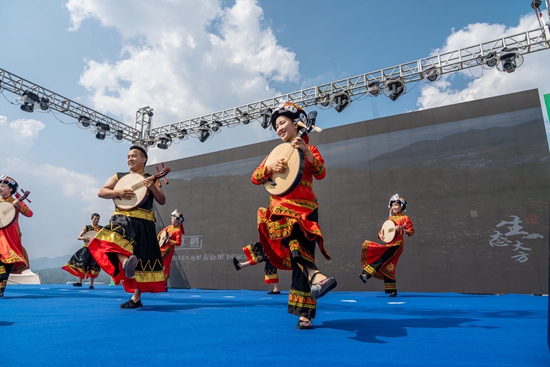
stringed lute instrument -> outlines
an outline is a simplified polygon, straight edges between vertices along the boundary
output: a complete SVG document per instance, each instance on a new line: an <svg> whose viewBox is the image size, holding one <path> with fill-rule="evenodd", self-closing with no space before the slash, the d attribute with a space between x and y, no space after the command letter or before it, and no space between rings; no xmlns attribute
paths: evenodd
<svg viewBox="0 0 550 367"><path fill-rule="evenodd" d="M17 213L17 208L10 202L5 201L0 203L0 229L4 228L8 226L13 223L16 217ZM27 198L30 193L29 191L25 191L21 190L24 195L20 196L16 192L16 197L19 202L23 202Z"/></svg>
<svg viewBox="0 0 550 367"><path fill-rule="evenodd" d="M265 189L272 195L279 196L283 196L289 193L297 186L301 179L305 168L305 161L303 152L299 149L293 148L290 142L284 142L275 147L270 153L266 160L265 165L277 162L279 159L283 158L286 165L285 171L279 172L273 172L270 178L264 184ZM319 132L323 130L314 127L317 111L311 111L308 115L307 120L307 124L298 124L303 128L298 132L297 137L300 137L304 134L308 133L313 129Z"/></svg>
<svg viewBox="0 0 550 367"><path fill-rule="evenodd" d="M115 190L126 189L131 189L135 195L131 199L127 199L119 197L113 199L114 202L117 208L124 210L131 210L136 208L142 204L148 197L148 189L144 184L145 177L137 173L128 173L118 180L114 188ZM154 180L165 177L172 169L161 164L163 170L152 176Z"/></svg>

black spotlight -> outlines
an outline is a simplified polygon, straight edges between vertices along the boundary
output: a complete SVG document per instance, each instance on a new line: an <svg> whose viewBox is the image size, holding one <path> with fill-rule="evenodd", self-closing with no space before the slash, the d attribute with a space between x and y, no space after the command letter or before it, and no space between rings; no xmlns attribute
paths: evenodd
<svg viewBox="0 0 550 367"><path fill-rule="evenodd" d="M96 126L102 131L105 132L110 131L110 127L109 124L100 122L97 122Z"/></svg>
<svg viewBox="0 0 550 367"><path fill-rule="evenodd" d="M123 135L123 130L117 130L114 136L118 141L122 140L124 136Z"/></svg>
<svg viewBox="0 0 550 367"><path fill-rule="evenodd" d="M261 117L262 115L261 127L265 129L269 127L272 114L272 109L270 108L268 108L261 111L260 110Z"/></svg>
<svg viewBox="0 0 550 367"><path fill-rule="evenodd" d="M346 91L342 91L337 93L333 96L335 104L335 110L339 113L343 111L350 103L349 95L348 95Z"/></svg>
<svg viewBox="0 0 550 367"><path fill-rule="evenodd" d="M386 87L389 93L388 96L390 100L394 101L398 99L405 91L405 86L401 79L397 78L393 79L391 79L386 82Z"/></svg>
<svg viewBox="0 0 550 367"><path fill-rule="evenodd" d="M23 111L31 113L34 111L34 104L29 104L28 102L24 102L24 104L20 106L20 109Z"/></svg>
<svg viewBox="0 0 550 367"><path fill-rule="evenodd" d="M81 115L78 119L78 121L81 125L82 127L87 128L90 126L90 119L88 117L84 116Z"/></svg>
<svg viewBox="0 0 550 367"><path fill-rule="evenodd" d="M210 133L211 134L207 125L208 124L207 121L203 120L201 120L200 125L201 129L199 135L199 140L200 142L204 142L210 137Z"/></svg>
<svg viewBox="0 0 550 367"><path fill-rule="evenodd" d="M188 134L188 133L187 129L181 129L179 133L178 134L178 138L180 139L184 139Z"/></svg>
<svg viewBox="0 0 550 367"><path fill-rule="evenodd" d="M205 142L210 136L210 132L207 130L201 130L199 138L200 143L201 142Z"/></svg>
<svg viewBox="0 0 550 367"><path fill-rule="evenodd" d="M160 137L157 146L160 149L167 150L172 141L170 136L167 134L165 135Z"/></svg>
<svg viewBox="0 0 550 367"><path fill-rule="evenodd" d="M103 130L96 132L96 139L100 140L104 140L106 136L106 132Z"/></svg>
<svg viewBox="0 0 550 367"><path fill-rule="evenodd" d="M250 116L248 113L244 113L241 118L241 122L246 125L247 124L251 121Z"/></svg>
<svg viewBox="0 0 550 367"><path fill-rule="evenodd" d="M221 125L221 123L220 122L216 120L217 121L213 121L211 125L211 130L215 132L216 132L220 129Z"/></svg>
<svg viewBox="0 0 550 367"><path fill-rule="evenodd" d="M47 111L49 108L49 100L48 98L42 97L39 104L42 111Z"/></svg>
<svg viewBox="0 0 550 367"><path fill-rule="evenodd" d="M381 93L380 84L378 81L373 81L368 83L367 88L368 94L369 94L376 97L377 96Z"/></svg>

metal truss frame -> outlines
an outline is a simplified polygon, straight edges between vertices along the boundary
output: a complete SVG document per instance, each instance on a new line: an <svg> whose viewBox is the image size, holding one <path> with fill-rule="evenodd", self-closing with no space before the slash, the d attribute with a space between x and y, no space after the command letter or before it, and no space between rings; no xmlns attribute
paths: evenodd
<svg viewBox="0 0 550 367"><path fill-rule="evenodd" d="M27 97L30 92L41 99L46 99L49 108L81 121L87 122L94 132L102 132L115 136L117 140L126 140L146 148L156 145L165 150L173 141L185 139L190 136L199 137L203 141L222 127L238 124L247 124L253 121L262 121L266 113L282 102L291 101L303 107L318 106L322 108L336 107L342 98L349 101L366 96L378 96L391 83L397 81L403 85L424 80L433 80L443 75L478 66L483 66L488 57L493 57L506 50L512 50L521 55L549 49L550 43L547 38L544 27L480 44L428 57L414 61L305 89L215 112L163 126L152 128L153 109L149 107L140 108L136 113L136 121L134 127L130 126L15 75L0 68L0 90L6 90L19 96L18 101L32 103Z"/></svg>

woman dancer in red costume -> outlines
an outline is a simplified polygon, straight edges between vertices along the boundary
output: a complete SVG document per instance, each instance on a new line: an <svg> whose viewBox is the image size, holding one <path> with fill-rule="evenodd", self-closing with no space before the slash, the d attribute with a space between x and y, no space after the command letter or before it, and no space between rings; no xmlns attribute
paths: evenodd
<svg viewBox="0 0 550 367"><path fill-rule="evenodd" d="M182 241L182 235L185 234L183 225L184 219L183 215L175 209L171 214L171 224L159 232L158 236L162 258L163 260L165 278L168 279L169 277L172 258L175 252L175 247L181 245ZM164 232L166 233L164 243L160 243L162 235Z"/></svg>
<svg viewBox="0 0 550 367"><path fill-rule="evenodd" d="M16 211L15 217L12 223L5 227L0 229L0 297L3 297L6 286L10 273L19 273L29 268L29 262L27 253L21 242L21 234L18 221L19 213L27 217L32 217L33 213L23 201L13 197L16 193L18 188L18 183L12 178L5 175L0 175L0 202L9 202L15 207Z"/></svg>
<svg viewBox="0 0 550 367"><path fill-rule="evenodd" d="M397 297L396 278L396 269L399 258L403 251L404 247L404 235L412 236L414 233L413 225L408 216L402 213L406 210L407 202L396 193L390 198L388 206L390 210L389 220L393 221L396 225L396 235L392 241L383 245L367 240L362 244L361 259L361 263L364 269L359 276L361 280L365 283L372 277L384 280L385 293L390 294L390 297ZM379 238L383 237L379 234Z"/></svg>
<svg viewBox="0 0 550 367"><path fill-rule="evenodd" d="M324 240L318 222L318 206L317 199L313 191L313 179L322 180L326 174L323 158L316 147L308 144L309 140L308 135L298 136L299 122L307 123L306 113L302 108L292 102L286 102L277 107L271 117L271 125L282 140L291 144L293 148L302 151L305 160L304 171L300 182L290 193L280 196L271 195L269 207L258 209L258 227L260 244L269 261L278 269L292 270L292 280L289 292L288 312L299 317L297 329L310 329L315 316L317 299L323 296L337 285L336 280L321 273L316 266L315 257L316 244L326 259L331 259L324 247ZM283 158L267 163L267 157L253 173L252 182L257 185L261 185L268 181L274 172L283 172L288 166Z"/></svg>

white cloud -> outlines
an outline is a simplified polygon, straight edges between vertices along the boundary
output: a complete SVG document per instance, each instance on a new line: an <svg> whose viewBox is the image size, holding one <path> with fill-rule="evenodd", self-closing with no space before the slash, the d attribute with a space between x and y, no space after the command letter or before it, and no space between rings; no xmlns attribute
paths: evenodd
<svg viewBox="0 0 550 367"><path fill-rule="evenodd" d="M42 122L32 119L19 119L9 122L5 116L0 116L0 129L2 133L0 136L0 142L3 148L3 154L4 158L12 155L17 156L17 152L24 151L28 151L33 144L34 140L38 138L38 134L45 126Z"/></svg>
<svg viewBox="0 0 550 367"><path fill-rule="evenodd" d="M164 1L160 6L155 2L125 1L124 12L119 3L103 0L91 1L71 0L67 3L74 30L78 29L85 18L97 18L103 26L116 27L125 41L119 60L113 61L88 60L86 69L81 76L80 82L92 94L88 97L93 107L107 114L123 115L126 121L133 121L138 107L150 106L155 109L154 126L160 126L275 95L276 91L270 86L271 82L297 81L298 77L298 64L293 53L279 45L271 29L263 25L263 11L254 0L238 0L231 8L221 8L218 1L202 1L199 7L195 1Z"/></svg>
<svg viewBox="0 0 550 367"><path fill-rule="evenodd" d="M541 94L549 93L550 89L546 81L550 79L550 71L547 67L548 51L541 51L531 54L524 55L525 60L524 64L512 73L499 72L496 68L484 71L479 67L472 69L461 71L460 75L469 81L464 88L453 88L449 80L456 77L452 75L436 83L421 86L421 94L416 104L421 108L430 108L511 93L529 89L538 88ZM501 38L510 36L539 27L539 23L533 14L521 16L518 26L509 27L499 24L478 23L469 25L461 30L454 32L448 37L443 47L434 51L433 55L447 52Z"/></svg>

